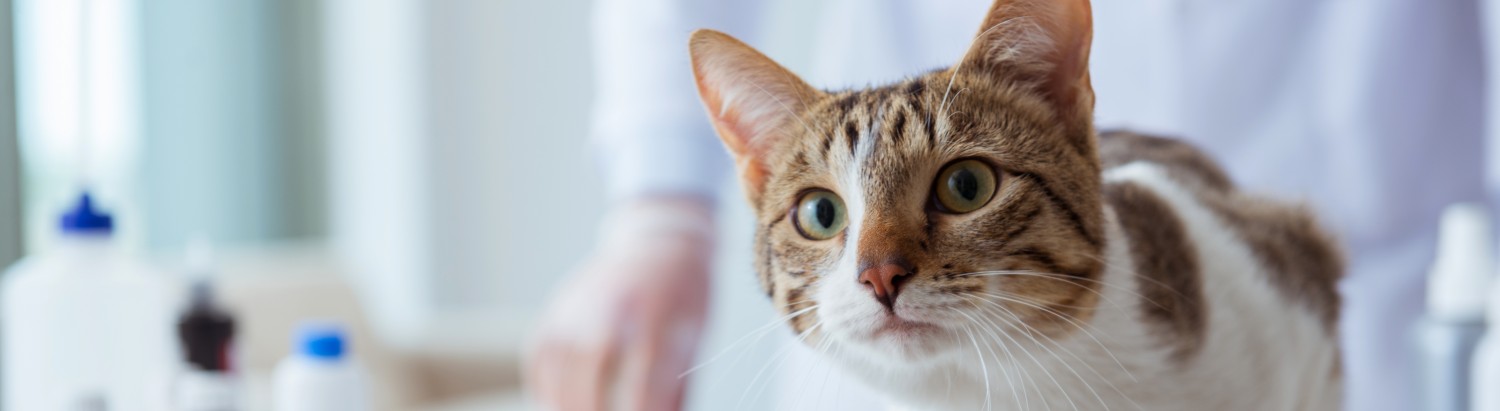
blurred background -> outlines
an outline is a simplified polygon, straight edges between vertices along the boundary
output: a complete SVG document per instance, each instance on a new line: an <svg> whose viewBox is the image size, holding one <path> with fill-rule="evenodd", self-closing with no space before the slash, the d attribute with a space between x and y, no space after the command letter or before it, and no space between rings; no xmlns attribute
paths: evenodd
<svg viewBox="0 0 1500 411"><path fill-rule="evenodd" d="M0 6L0 268L27 254L44 254L55 243L57 218L84 188L116 219L116 237L124 248L166 267L180 266L186 244L204 239L214 243L216 276L230 305L245 325L239 348L250 374L262 376L290 349L288 333L296 319L308 316L338 317L355 323L355 350L376 376L380 409L519 409L516 352L554 282L587 252L604 207L601 183L585 143L591 104L589 0L450 0L427 2L391 0L11 0ZM749 275L716 280L715 319L704 353L711 356L768 319L770 312ZM690 397L701 408L745 399L748 409L766 408L744 388L758 374L740 364L738 373L708 367ZM811 57L800 41L811 3L778 0L774 20L787 25L768 39L767 49L795 69ZM746 273L749 230L736 223L725 224L722 264ZM756 366L775 353L772 345L734 350ZM752 222L736 200L722 219Z"/></svg>
<svg viewBox="0 0 1500 411"><path fill-rule="evenodd" d="M334 318L349 324L354 355L369 368L377 410L529 410L520 393L520 349L558 280L588 253L606 208L605 186L589 143L596 77L591 40L594 0L0 0L0 267L58 249L58 218L85 190L114 217L117 245L177 280L208 273L240 325L235 351L251 392L251 410L264 410L272 368L292 351L292 330L305 318ZM1115 68L1096 73L1102 124L1184 124L1185 135L1302 132L1303 116L1336 114L1310 130L1355 142L1385 124L1354 119L1481 118L1483 88L1493 95L1500 86L1412 80L1410 89L1362 84L1388 78L1432 79L1442 75L1356 66L1364 53L1400 61L1433 61L1432 67L1480 70L1478 33L1459 39L1418 36L1378 24L1329 25L1329 54L1311 48L1241 50L1222 46L1219 38L1189 38L1170 44L1151 43L1175 35L1169 27L1147 27L1143 36L1097 36L1093 64ZM1388 185L1389 177L1424 173L1440 148L1481 138L1476 130L1472 133L1434 138L1415 153L1358 152L1331 160L1317 157L1346 152L1319 146L1290 154L1247 138L1245 150L1218 153L1235 175L1284 163L1362 172L1285 181L1265 172L1247 186L1287 188L1288 197L1316 199L1331 225L1345 232L1412 246L1395 252L1365 244L1350 271L1406 270L1383 286L1402 298L1364 302L1417 316L1425 278L1407 272L1431 261L1439 206L1458 200L1422 191L1442 184ZM777 367L822 363L796 360L784 332L742 340L773 318L750 270L751 218L736 183L725 178L709 330L699 361L716 360L690 375L689 409L774 409L775 384L802 391L832 370L813 368L772 384ZM1331 82L1286 87L1328 93L1327 101L1293 101L1300 93L1264 111L1243 117L1273 120L1237 126L1173 104L1198 86L1139 93L1123 84L1238 85L1221 77L1294 68ZM794 72L816 74L820 16L842 1L770 0L757 47ZM1392 27L1474 20L1471 1L1439 9L1415 2L1325 2L1313 16L1289 0L1278 8L1305 19L1368 15ZM1218 11L1203 26L1246 20L1237 7L1168 10L1182 2L1145 2L1144 14L1172 16L1180 10ZM1187 73L1159 69L1181 58L1172 52L1242 63ZM1452 167L1485 167L1494 181L1496 144L1487 153L1456 149ZM187 267L189 244L213 244L211 265ZM1231 88L1223 100L1258 102L1263 90ZM1480 170L1463 169L1452 187L1482 187ZM1429 108L1432 113L1389 112L1391 101ZM840 387L817 394L833 398L869 395ZM1410 100L1408 96L1472 96L1472 100ZM1272 41L1308 33L1267 30ZM1099 31L1132 32L1108 25L1119 20L1100 19ZM1423 205L1392 211L1379 208L1388 203ZM1398 128L1403 136L1442 133ZM1367 314L1373 329L1389 318ZM1133 8L1122 3L1095 2L1098 7ZM1409 330L1391 326L1388 336L1403 336ZM1378 342L1398 347L1405 343L1393 337ZM1360 127L1340 130L1343 119Z"/></svg>

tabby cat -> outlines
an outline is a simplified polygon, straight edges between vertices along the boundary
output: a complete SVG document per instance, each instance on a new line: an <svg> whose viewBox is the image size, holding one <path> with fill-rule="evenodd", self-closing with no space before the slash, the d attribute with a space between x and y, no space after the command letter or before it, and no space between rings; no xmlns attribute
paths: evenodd
<svg viewBox="0 0 1500 411"><path fill-rule="evenodd" d="M1095 133L1088 61L1093 22L1087 0L999 0L990 10L973 45L956 65L881 87L844 91L819 91L745 44L717 31L701 30L692 34L690 48L698 88L717 132L733 156L749 200L757 215L756 262L760 282L797 336L900 407L925 410L1028 409L1335 410L1341 402L1341 377L1336 335L1339 299L1335 287L1343 266L1334 243L1305 210L1242 193L1204 153L1177 141L1127 133Z"/></svg>

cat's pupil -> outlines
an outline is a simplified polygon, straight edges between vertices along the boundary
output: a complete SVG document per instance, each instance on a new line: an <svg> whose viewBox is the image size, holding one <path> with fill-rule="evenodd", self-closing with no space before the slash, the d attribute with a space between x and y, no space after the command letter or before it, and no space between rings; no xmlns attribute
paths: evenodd
<svg viewBox="0 0 1500 411"><path fill-rule="evenodd" d="M979 191L979 183L975 175L970 170L962 169L954 173L949 182L950 188L965 199L970 201L975 200Z"/></svg>
<svg viewBox="0 0 1500 411"><path fill-rule="evenodd" d="M833 203L827 199L823 198L818 200L815 206L815 216L819 225L826 228L831 227L834 223L835 211Z"/></svg>

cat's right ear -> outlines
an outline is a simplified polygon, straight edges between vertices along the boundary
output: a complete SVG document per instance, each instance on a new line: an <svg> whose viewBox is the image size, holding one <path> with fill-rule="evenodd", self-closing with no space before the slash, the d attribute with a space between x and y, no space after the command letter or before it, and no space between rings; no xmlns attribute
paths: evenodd
<svg viewBox="0 0 1500 411"><path fill-rule="evenodd" d="M1093 29L1090 0L996 0L988 13L973 43L963 59L955 68L966 70L988 70L1004 78L1034 86L1051 100L1059 111L1091 116L1094 99L1088 68Z"/></svg>
<svg viewBox="0 0 1500 411"><path fill-rule="evenodd" d="M746 44L726 34L711 30L699 30L692 33L689 44L692 66L700 96L718 134L733 156L738 170L752 201L756 200L764 186L768 171L765 163L768 153L784 138L787 128L797 121L806 103L816 100L822 93L808 85L792 73Z"/></svg>

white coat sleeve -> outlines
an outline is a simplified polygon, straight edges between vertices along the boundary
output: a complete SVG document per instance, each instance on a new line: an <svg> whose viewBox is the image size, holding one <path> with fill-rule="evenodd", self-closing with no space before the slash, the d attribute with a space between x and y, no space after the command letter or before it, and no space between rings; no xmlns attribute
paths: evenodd
<svg viewBox="0 0 1500 411"><path fill-rule="evenodd" d="M1500 216L1500 1L1492 0L1483 0L1479 2L1480 24L1485 49L1484 70L1485 99L1484 110L1485 127L1484 154L1485 182L1492 216Z"/></svg>
<svg viewBox="0 0 1500 411"><path fill-rule="evenodd" d="M694 86L687 49L689 34L697 28L713 28L750 41L762 7L761 1L733 0L597 0L593 17L593 40L596 89L590 138L611 201L654 195L686 195L712 198L726 180L723 174L731 168L729 158L709 124Z"/></svg>

